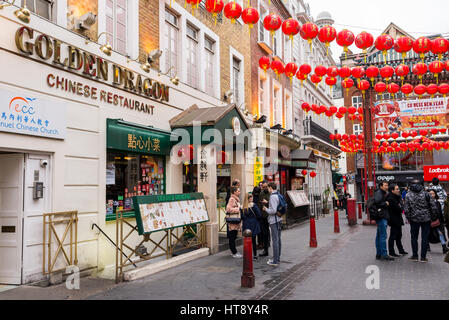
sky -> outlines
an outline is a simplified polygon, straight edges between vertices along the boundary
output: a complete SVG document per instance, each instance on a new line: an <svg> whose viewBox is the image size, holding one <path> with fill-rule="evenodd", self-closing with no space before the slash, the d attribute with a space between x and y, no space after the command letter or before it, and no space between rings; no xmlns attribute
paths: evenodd
<svg viewBox="0 0 449 320"><path fill-rule="evenodd" d="M360 32L365 31L373 34L374 38L380 35L391 22L392 22L416 38L427 35L439 33L449 37L449 0L378 0L305 0L310 6L312 16L315 19L320 12L327 11L331 14L335 22L334 26L338 32L345 28L350 30L357 36ZM334 41L332 48L334 60L339 64L339 57L343 51L343 48L338 46ZM354 52L362 52L354 45L349 48Z"/></svg>

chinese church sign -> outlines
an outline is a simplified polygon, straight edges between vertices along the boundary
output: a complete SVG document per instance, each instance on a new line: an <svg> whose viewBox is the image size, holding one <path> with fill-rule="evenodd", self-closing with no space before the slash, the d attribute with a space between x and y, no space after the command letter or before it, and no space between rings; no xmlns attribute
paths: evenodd
<svg viewBox="0 0 449 320"><path fill-rule="evenodd" d="M170 134L171 133L149 127L129 125L122 121L114 119L107 119L107 148L117 150L139 153L159 155L166 155L170 154Z"/></svg>

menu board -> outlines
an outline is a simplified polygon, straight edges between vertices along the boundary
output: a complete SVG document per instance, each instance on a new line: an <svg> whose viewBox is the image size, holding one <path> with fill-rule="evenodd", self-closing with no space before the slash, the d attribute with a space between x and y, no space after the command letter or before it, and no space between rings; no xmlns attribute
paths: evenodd
<svg viewBox="0 0 449 320"><path fill-rule="evenodd" d="M195 224L209 221L209 217L203 195L202 193L195 193L191 194L164 195L148 196L137 196L133 197L133 201L135 208L138 230L140 235Z"/></svg>
<svg viewBox="0 0 449 320"><path fill-rule="evenodd" d="M292 191L287 191L287 193L292 202L295 207L307 206L310 205L310 204L309 200L305 191L299 190L294 190Z"/></svg>

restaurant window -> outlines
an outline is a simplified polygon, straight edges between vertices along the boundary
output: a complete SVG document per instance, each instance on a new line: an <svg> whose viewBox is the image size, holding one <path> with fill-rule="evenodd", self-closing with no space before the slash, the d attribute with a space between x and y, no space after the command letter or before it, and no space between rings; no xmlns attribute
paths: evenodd
<svg viewBox="0 0 449 320"><path fill-rule="evenodd" d="M207 37L205 37L205 60L206 66L205 70L206 84L206 93L210 95L211 96L215 96L214 83L215 76L214 75L215 65L214 60L215 62L215 41L214 41Z"/></svg>
<svg viewBox="0 0 449 320"><path fill-rule="evenodd" d="M109 150L107 153L106 182L106 215L114 215L118 209L127 212L133 211L132 196L155 195L165 194L165 157Z"/></svg>
<svg viewBox="0 0 449 320"><path fill-rule="evenodd" d="M127 51L126 43L127 43L127 0L106 0L106 28L107 38L108 42L112 45L113 49L121 54L126 55Z"/></svg>
<svg viewBox="0 0 449 320"><path fill-rule="evenodd" d="M177 16L170 11L166 10L165 13L165 21L166 21L164 30L165 44L165 54L164 52L165 60L165 69L166 73L172 66L174 68L170 70L169 76L174 76L176 72L181 72L178 68L178 46L179 42L178 37L179 31L178 26L179 20Z"/></svg>
<svg viewBox="0 0 449 320"><path fill-rule="evenodd" d="M53 1L43 0L28 0L26 3L27 8L32 12L46 19L51 20L52 20L52 13Z"/></svg>
<svg viewBox="0 0 449 320"><path fill-rule="evenodd" d="M186 33L187 37L187 43L186 41L187 49L186 47L187 53L187 84L195 88L199 87L198 86L198 54L197 50L198 44L198 30L191 26L187 25Z"/></svg>

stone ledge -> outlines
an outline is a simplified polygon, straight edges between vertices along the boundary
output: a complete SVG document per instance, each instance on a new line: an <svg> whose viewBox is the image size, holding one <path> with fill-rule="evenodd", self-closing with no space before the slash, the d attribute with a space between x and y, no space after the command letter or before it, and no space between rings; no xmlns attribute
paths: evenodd
<svg viewBox="0 0 449 320"><path fill-rule="evenodd" d="M144 266L131 270L124 272L124 281L131 281L135 280L169 269L190 261L203 257L210 255L210 248L202 248L170 259L158 262Z"/></svg>

